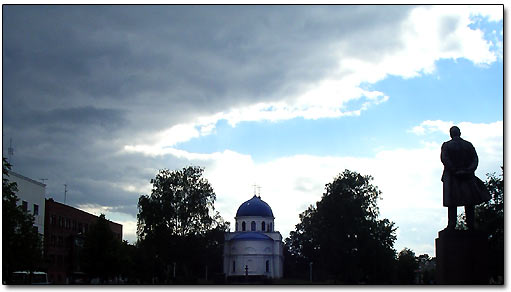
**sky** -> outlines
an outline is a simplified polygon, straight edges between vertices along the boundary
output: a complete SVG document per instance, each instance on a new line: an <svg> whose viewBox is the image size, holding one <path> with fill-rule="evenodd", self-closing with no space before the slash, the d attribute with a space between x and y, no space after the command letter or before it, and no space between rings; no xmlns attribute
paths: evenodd
<svg viewBox="0 0 511 292"><path fill-rule="evenodd" d="M499 173L503 162L503 5L471 6L352 5L321 6L24 6L3 5L3 29L2 152L7 157L10 140L15 153L10 157L14 171L36 180L46 179L46 196L63 203L67 183L67 204L123 224L123 239L136 242L137 198L151 193L150 180L162 169L176 170L191 165L204 167L204 175L216 192L215 209L233 225L236 208L254 195L254 185L260 186L260 195L271 207L275 216L275 227L285 239L299 221L299 214L320 200L326 185L346 169L370 176L381 192L380 217L393 221L397 227L395 249L411 248L415 253L434 255L434 240L447 223L447 208L442 206L440 146L449 139L448 130L453 124L460 127L463 138L473 143L479 156L478 177L485 180L487 173Z"/></svg>

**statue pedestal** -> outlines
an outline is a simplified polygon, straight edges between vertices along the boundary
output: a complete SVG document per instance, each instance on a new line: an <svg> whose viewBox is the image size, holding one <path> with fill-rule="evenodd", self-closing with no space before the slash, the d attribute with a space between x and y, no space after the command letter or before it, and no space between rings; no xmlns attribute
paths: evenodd
<svg viewBox="0 0 511 292"><path fill-rule="evenodd" d="M482 232L463 230L449 230L445 229L439 232L439 237L435 240L437 265L436 266L436 276L437 284L453 284L457 285L470 284L489 284L488 259L488 236Z"/></svg>

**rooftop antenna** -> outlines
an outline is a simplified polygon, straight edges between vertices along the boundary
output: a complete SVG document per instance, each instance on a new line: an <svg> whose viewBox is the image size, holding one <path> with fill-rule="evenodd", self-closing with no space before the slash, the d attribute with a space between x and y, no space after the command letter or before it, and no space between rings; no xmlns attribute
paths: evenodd
<svg viewBox="0 0 511 292"><path fill-rule="evenodd" d="M49 180L46 178L41 178L38 180L41 180L43 184L44 184L46 180Z"/></svg>
<svg viewBox="0 0 511 292"><path fill-rule="evenodd" d="M64 205L66 203L67 191L67 184L64 184L65 188Z"/></svg>
<svg viewBox="0 0 511 292"><path fill-rule="evenodd" d="M14 154L14 149L12 147L12 138L10 138L10 144L8 148L8 156L9 162L12 166L12 157Z"/></svg>
<svg viewBox="0 0 511 292"><path fill-rule="evenodd" d="M260 197L261 186L257 186L258 194L259 199Z"/></svg>

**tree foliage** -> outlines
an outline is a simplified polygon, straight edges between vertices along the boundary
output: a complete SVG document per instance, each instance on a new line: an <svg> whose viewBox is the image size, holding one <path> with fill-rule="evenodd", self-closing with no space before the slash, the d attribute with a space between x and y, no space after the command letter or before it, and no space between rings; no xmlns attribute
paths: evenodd
<svg viewBox="0 0 511 292"><path fill-rule="evenodd" d="M93 278L98 277L103 282L109 278L110 278L120 275L122 266L121 259L121 241L117 239L110 228L109 223L104 214L101 214L95 223L91 225L88 232L85 237L83 249L81 253L82 258L81 259L84 271Z"/></svg>
<svg viewBox="0 0 511 292"><path fill-rule="evenodd" d="M496 283L501 281L497 279L503 279L504 275L504 191L503 168L501 166L501 175L496 175L495 173L487 174L487 178L485 184L491 196L490 200L475 207L475 228L488 234L489 248L489 253L490 275ZM465 220L465 214L463 213L458 216L457 226L461 229L466 229Z"/></svg>
<svg viewBox="0 0 511 292"><path fill-rule="evenodd" d="M22 270L34 271L41 268L42 262L42 238L34 224L34 217L30 214L24 211L21 207L17 205L18 197L16 196L17 188L17 183L8 181L8 172L11 168L11 166L4 157L3 160L2 198L3 199L2 210L2 227L3 263L3 283L10 283L9 278L12 272Z"/></svg>
<svg viewBox="0 0 511 292"><path fill-rule="evenodd" d="M176 268L176 278L190 282L204 274L207 265L210 274L221 271L223 234L229 227L228 223L224 222L219 213L214 211L214 204L216 197L212 187L206 179L202 177L203 169L195 166L190 166L179 170L172 171L165 169L161 170L151 182L153 185L151 195L141 195L138 204L139 212L137 216L138 222L137 231L139 240L137 244L142 255L137 259L139 263L143 263L151 269L144 272L146 279L157 277L158 281L174 281L174 264Z"/></svg>
<svg viewBox="0 0 511 292"><path fill-rule="evenodd" d="M489 201L479 205L476 207L475 214L476 227L489 235L489 254L490 274L492 278L498 282L500 282L499 277L503 282L504 272L504 191L503 168L502 166L502 172L498 177L495 173L487 175L487 179L485 183L490 193L491 197Z"/></svg>
<svg viewBox="0 0 511 292"><path fill-rule="evenodd" d="M413 251L407 248L405 248L399 252L397 260L397 272L398 280L400 284L414 284L415 276L415 272L419 266L419 263Z"/></svg>
<svg viewBox="0 0 511 292"><path fill-rule="evenodd" d="M311 206L300 215L300 223L296 225L295 229L286 240L286 247L293 262L297 262L299 266L307 268L309 262L313 262L315 278L338 281L342 283L387 283L391 281L393 264L395 259L395 252L393 245L396 238L394 223L386 219L379 219L379 212L377 201L381 194L377 187L371 184L372 176L363 176L356 172L346 170L335 178L333 182L327 184L325 192L316 206ZM307 274L303 271L297 271L297 274Z"/></svg>
<svg viewBox="0 0 511 292"><path fill-rule="evenodd" d="M205 232L210 228L214 221L209 212L213 207L216 196L208 181L202 177L203 169L191 166L180 170L171 171L167 169L161 170L151 182L153 184L151 196L143 195L139 198L138 231L138 235L143 238L162 229L174 235L185 236L189 234L201 234Z"/></svg>

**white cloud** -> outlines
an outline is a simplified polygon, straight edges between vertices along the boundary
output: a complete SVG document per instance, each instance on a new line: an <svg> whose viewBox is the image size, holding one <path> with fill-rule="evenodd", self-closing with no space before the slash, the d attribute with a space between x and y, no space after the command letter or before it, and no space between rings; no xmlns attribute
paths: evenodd
<svg viewBox="0 0 511 292"><path fill-rule="evenodd" d="M232 222L239 205L250 198L253 193L253 183L261 186L261 197L272 207L276 220L276 228L286 237L298 222L298 215L321 198L326 183L331 182L336 175L347 169L374 176L374 183L382 192L382 199L379 204L382 217L392 219L400 229L396 249L408 247L419 253L434 254L431 243L446 223L446 211L442 206L442 184L440 179L443 168L439 158L441 143L449 138L449 129L454 123L440 120L432 121L428 120L413 128L410 132L421 135L425 140L421 148L383 150L379 151L372 157L351 157L299 155L279 158L265 163L255 163L251 156L228 150L208 154L192 153L168 147L159 155L171 155L188 160L192 163L200 162L205 168L205 176L213 186L217 195L216 206L225 220ZM480 162L477 174L483 181L487 172L498 172L503 162L503 122L485 123L461 122L457 124L462 131L462 136L473 143L478 153ZM414 227L422 237L412 239L410 232ZM441 141L435 133L441 133Z"/></svg>
<svg viewBox="0 0 511 292"><path fill-rule="evenodd" d="M272 208L276 218L276 228L286 237L298 222L298 214L304 211L307 206L320 200L325 184L332 181L334 177L345 169L349 169L374 176L373 182L382 192L382 199L379 204L382 217L392 219L401 230L395 247L399 250L406 246L416 250L416 252L434 254L432 244L438 231L445 227L447 214L442 205L442 184L440 180L443 167L439 159L441 142L433 140L423 144L422 148L408 149L397 149L380 151L373 157L323 157L307 155L284 157L263 163L255 163L250 156L230 151L210 155L205 174L217 193L217 208L225 219L232 222L239 205L252 196L254 183L261 185L261 196ZM497 171L502 163L502 145L495 141L502 141L501 122L486 124L479 124L463 122L459 124L462 129L466 129L467 139L472 139L477 148L481 163L480 167L486 171ZM444 131L446 141L448 137L445 129L448 122L436 121L425 121L422 125ZM423 238L410 238L410 228L416 228ZM483 171L481 178L485 178Z"/></svg>
<svg viewBox="0 0 511 292"><path fill-rule="evenodd" d="M107 212L113 208L111 207L105 206L101 206L97 204L81 204L77 205L78 208L79 209L94 215L99 216L99 215L109 213Z"/></svg>
<svg viewBox="0 0 511 292"><path fill-rule="evenodd" d="M503 9L504 9L503 5L470 5L469 4L468 9L469 10L471 15L478 15L484 17L488 17L489 22L490 21L497 22L502 20L503 18Z"/></svg>
<svg viewBox="0 0 511 292"><path fill-rule="evenodd" d="M496 61L498 54L491 49L492 42L485 40L482 30L470 28L474 15L488 16L491 21L502 20L502 14L498 7L479 5L474 6L450 5L415 7L399 25L399 30L390 31L384 26L374 27L364 35L364 40L357 35L351 35L340 38L329 46L329 54L335 57L335 66L323 79L301 86L301 91L275 96L273 100L262 101L236 106L211 115L196 116L192 122L175 125L151 138L151 144L125 145L125 150L145 153L149 155L160 155L166 153L175 153L176 149L166 149L182 142L213 133L217 122L224 118L232 127L243 121L279 121L302 117L306 119L315 119L359 115L372 106L386 101L390 98L381 92L364 90L360 85L374 83L392 75L410 78L433 73L435 69L435 62L441 59L467 59L476 64L489 64ZM422 133L433 126L426 124L411 130L417 133ZM358 107L348 108L349 102L358 101ZM390 45L381 43L382 38L393 40Z"/></svg>
<svg viewBox="0 0 511 292"><path fill-rule="evenodd" d="M461 131L461 137L466 140L470 141L474 146L478 153L483 153L487 159L480 159L480 166L477 172L478 175L485 175L487 171L491 171L492 165L491 163L500 161L500 165L503 165L503 121L497 121L493 123L476 123L466 122L454 123L450 121L444 121L438 120L434 121L428 120L423 122L419 125L412 128L410 132L420 135L431 134L437 132L444 134L449 139L449 128L455 125L459 127Z"/></svg>

